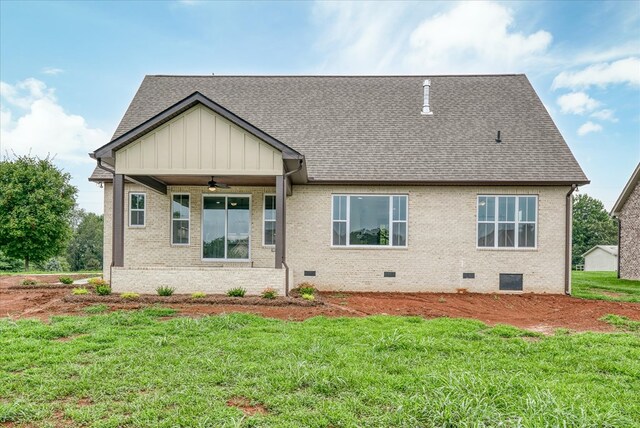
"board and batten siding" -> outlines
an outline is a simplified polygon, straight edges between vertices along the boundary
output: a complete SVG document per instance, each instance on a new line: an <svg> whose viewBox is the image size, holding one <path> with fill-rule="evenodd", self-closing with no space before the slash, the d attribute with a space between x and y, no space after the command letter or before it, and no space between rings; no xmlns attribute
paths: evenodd
<svg viewBox="0 0 640 428"><path fill-rule="evenodd" d="M161 175L165 174L188 175L256 175L260 176L279 175L283 174L282 153L276 149L205 107L198 105L186 111L175 118L116 152L116 173L131 175Z"/></svg>

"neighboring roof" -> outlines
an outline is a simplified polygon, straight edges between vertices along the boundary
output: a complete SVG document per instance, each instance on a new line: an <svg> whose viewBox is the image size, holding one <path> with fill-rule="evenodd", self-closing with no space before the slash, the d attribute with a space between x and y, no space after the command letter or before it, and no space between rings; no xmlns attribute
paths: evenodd
<svg viewBox="0 0 640 428"><path fill-rule="evenodd" d="M627 200L633 192L638 185L640 181L640 164L639 162L615 204L611 212L611 216L618 216L622 210Z"/></svg>
<svg viewBox="0 0 640 428"><path fill-rule="evenodd" d="M506 183L587 184L587 179L525 75L485 75L481 76L146 76L113 136L114 140L194 93L199 92L242 119L305 156L309 181L362 181L464 183L484 182ZM430 105L434 115L421 115L424 78L431 79ZM501 131L502 143L495 143L497 131Z"/></svg>
<svg viewBox="0 0 640 428"><path fill-rule="evenodd" d="M101 168L96 166L96 167L89 178L89 181L95 182L112 181L113 179L113 174Z"/></svg>
<svg viewBox="0 0 640 428"><path fill-rule="evenodd" d="M583 257L596 250L596 249L600 249L614 256L618 256L618 246L616 245L596 245L583 254L582 253L582 257Z"/></svg>

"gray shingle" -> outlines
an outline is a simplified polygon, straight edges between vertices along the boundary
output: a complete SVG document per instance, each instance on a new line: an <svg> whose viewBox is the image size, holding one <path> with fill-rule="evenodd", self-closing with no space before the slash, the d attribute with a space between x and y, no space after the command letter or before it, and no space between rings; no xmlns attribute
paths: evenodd
<svg viewBox="0 0 640 428"><path fill-rule="evenodd" d="M114 139L197 91L201 93L306 156L309 179L321 181L424 181L429 182L508 181L555 182L585 183L587 179L525 75L487 75L483 76L160 76L146 76L115 133ZM425 78L431 79L431 116L421 115L422 100L422 83ZM499 129L503 143L494 142Z"/></svg>

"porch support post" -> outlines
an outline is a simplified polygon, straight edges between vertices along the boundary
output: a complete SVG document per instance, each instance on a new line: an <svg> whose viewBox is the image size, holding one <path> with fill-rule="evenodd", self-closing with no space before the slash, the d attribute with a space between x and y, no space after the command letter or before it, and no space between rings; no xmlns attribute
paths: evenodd
<svg viewBox="0 0 640 428"><path fill-rule="evenodd" d="M114 174L113 183L113 206L112 227L113 231L112 240L112 266L120 267L124 266L124 176L121 174Z"/></svg>
<svg viewBox="0 0 640 428"><path fill-rule="evenodd" d="M282 269L283 263L285 262L286 240L286 230L285 226L286 222L286 183L287 179L284 175L276 176L276 216L275 245L275 269Z"/></svg>

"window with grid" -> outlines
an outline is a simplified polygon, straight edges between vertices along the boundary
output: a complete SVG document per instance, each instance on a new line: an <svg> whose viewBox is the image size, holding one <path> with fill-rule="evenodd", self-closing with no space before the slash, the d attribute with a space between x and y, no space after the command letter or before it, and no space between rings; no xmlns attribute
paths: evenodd
<svg viewBox="0 0 640 428"><path fill-rule="evenodd" d="M145 215L146 193L130 193L129 198L129 227L145 227Z"/></svg>
<svg viewBox="0 0 640 428"><path fill-rule="evenodd" d="M537 196L516 196L506 195L486 196L478 196L477 227L477 246L484 248L536 248L537 213Z"/></svg>

